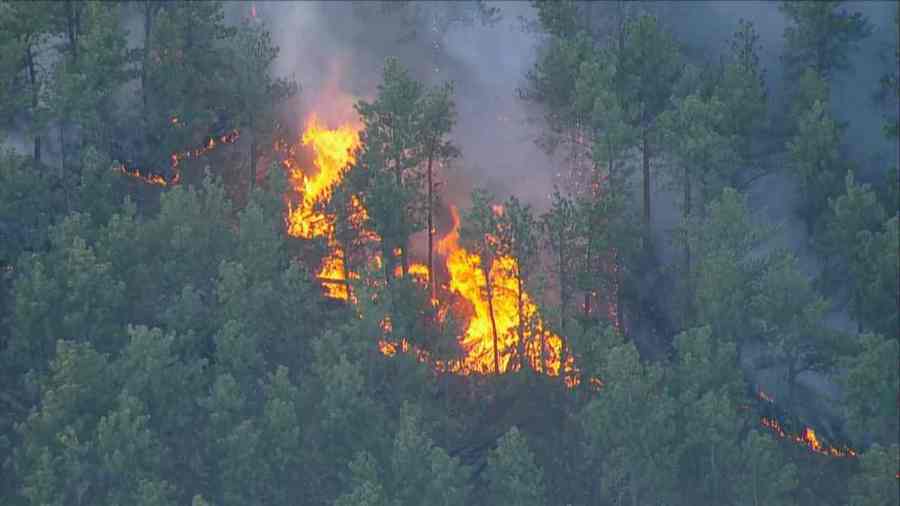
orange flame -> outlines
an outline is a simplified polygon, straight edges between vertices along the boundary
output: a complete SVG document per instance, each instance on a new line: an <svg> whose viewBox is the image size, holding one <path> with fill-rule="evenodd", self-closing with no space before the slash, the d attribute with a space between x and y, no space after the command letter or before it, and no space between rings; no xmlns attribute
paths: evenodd
<svg viewBox="0 0 900 506"><path fill-rule="evenodd" d="M287 221L289 234L295 237L307 238L322 237L328 238L329 255L324 259L317 276L322 279L327 296L348 301L350 296L345 273L345 255L334 239L334 227L329 217L315 209L316 204L330 199L334 186L340 182L349 166L355 162L355 151L361 146L358 131L350 125L342 125L335 129L328 129L321 125L316 115L311 115L301 139L302 145L311 147L315 155L313 163L317 172L312 176L302 169L293 156L296 146L292 147L284 163L293 189L302 196L298 207L289 206ZM367 216L366 210L355 197L353 203L355 209L353 223L361 226ZM355 273L348 273L351 278L356 277Z"/></svg>
<svg viewBox="0 0 900 506"><path fill-rule="evenodd" d="M806 446L811 452L823 455L840 458L846 457L853 458L858 455L852 448L837 448L823 445L817 436L815 430L810 427L804 427L800 434L796 435L788 434L777 419L766 417L762 417L760 421L761 426L765 427L781 438L790 440L797 444Z"/></svg>
<svg viewBox="0 0 900 506"><path fill-rule="evenodd" d="M330 235L333 229L324 214L315 211L315 204L330 198L334 186L341 181L347 168L355 162L355 151L360 145L359 133L353 127L346 125L330 130L321 126L317 117L312 115L302 136L302 145L311 146L315 153L314 164L318 172L312 176L307 175L296 163L287 162L290 181L293 187L302 197L299 207L290 209L288 218L289 226L288 233L294 237L310 238Z"/></svg>
<svg viewBox="0 0 900 506"><path fill-rule="evenodd" d="M519 314L516 277L517 265L515 258L503 256L496 259L490 270L490 287L493 296L490 305L487 296L488 282L481 267L481 258L459 246L459 216L455 206L451 209L454 226L450 233L438 242L438 252L446 256L446 264L450 277L449 289L460 296L472 306L472 314L460 343L466 354L462 362L457 368L460 373L488 374L494 372L494 327L492 317L496 324L499 372L506 372L519 367L513 360L518 344ZM562 339L545 328L539 316L537 307L527 293L522 293L522 318L528 323L525 330L525 357L532 368L552 376L558 376L563 370L568 373L575 373L574 361L570 354L563 365L561 359ZM577 374L570 374L566 381L573 386L578 383ZM495 212L502 212L500 207Z"/></svg>
<svg viewBox="0 0 900 506"><path fill-rule="evenodd" d="M114 171L133 178L148 184L165 187L168 186L168 182L162 176L150 174L146 176L141 174L139 169L128 170L124 165L121 165L113 167Z"/></svg>
<svg viewBox="0 0 900 506"><path fill-rule="evenodd" d="M113 170L122 174L133 178L148 184L160 186L173 186L181 183L180 162L187 159L195 159L206 155L220 145L236 143L240 136L239 130L233 130L218 137L209 137L204 145L200 147L179 152L175 152L170 155L170 164L173 175L172 179L167 181L163 176L150 174L145 176L140 169L129 169L124 165L113 166ZM169 121L174 125L179 125L179 118L173 116Z"/></svg>

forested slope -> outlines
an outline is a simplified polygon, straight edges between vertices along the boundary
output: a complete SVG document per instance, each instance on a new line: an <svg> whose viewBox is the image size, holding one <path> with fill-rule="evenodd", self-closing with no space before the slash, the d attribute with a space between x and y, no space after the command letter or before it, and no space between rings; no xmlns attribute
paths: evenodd
<svg viewBox="0 0 900 506"><path fill-rule="evenodd" d="M277 3L113 2L0 2L0 396L0 503L12 505L549 505L891 505L899 498L898 160L873 168L846 141L857 120L897 143L898 50L893 47L879 86L864 90L885 115L845 122L835 111L835 81L853 73L855 52L874 27L850 2L784 2L777 7L785 23L777 93L761 53L759 28L742 19L714 58L686 41L677 4L614 2L535 2L526 8L539 51L521 87L507 92L537 112L554 185L517 197L525 172L506 187L489 173L458 187L466 140L483 135L462 117L458 83L426 77L401 56L378 61L377 85L364 97L315 88L316 103L298 106L312 92L274 71L283 56L267 23L283 12ZM491 28L514 4L381 2L351 6L377 26L408 23L402 42L414 41L423 11L436 34L458 23ZM785 230L750 199L762 181L790 184L789 214L800 224L802 251L781 247Z"/></svg>

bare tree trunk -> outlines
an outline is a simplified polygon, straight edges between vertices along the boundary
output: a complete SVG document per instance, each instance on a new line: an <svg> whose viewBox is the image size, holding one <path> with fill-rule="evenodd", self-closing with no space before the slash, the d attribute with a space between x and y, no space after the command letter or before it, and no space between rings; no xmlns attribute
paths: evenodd
<svg viewBox="0 0 900 506"><path fill-rule="evenodd" d="M346 240L341 244L342 260L342 267L344 282L346 289L347 299L350 300L351 295L350 276L351 268L350 270L349 254L349 250L348 245Z"/></svg>
<svg viewBox="0 0 900 506"><path fill-rule="evenodd" d="M685 238L685 251L684 268L687 292L685 300L685 324L690 325L693 318L693 284L691 278L691 252L690 241L688 237ZM688 166L684 166L684 203L683 218L685 222L686 227L692 211L692 181Z"/></svg>
<svg viewBox="0 0 900 506"><path fill-rule="evenodd" d="M492 270L487 267L486 262L482 262L482 271L485 278L486 291L489 313L492 329L495 374L500 374L499 365L498 334L493 304L493 292L490 274Z"/></svg>
<svg viewBox="0 0 900 506"><path fill-rule="evenodd" d="M26 47L26 63L28 68L31 91L31 100L33 119L35 122L39 103L38 98L38 86L33 52L33 48L30 41ZM34 134L34 148L33 155L35 160L38 165L41 161L41 136L36 131Z"/></svg>
<svg viewBox="0 0 900 506"><path fill-rule="evenodd" d="M651 218L650 186L650 162L648 133L646 127L642 134L642 154L643 176L643 219L648 237Z"/></svg>
<svg viewBox="0 0 900 506"><path fill-rule="evenodd" d="M78 14L74 6L74 2L71 0L66 0L67 37L72 53L72 61L76 63L78 59L77 36Z"/></svg>
<svg viewBox="0 0 900 506"><path fill-rule="evenodd" d="M518 322L518 340L517 351L519 355L520 365L523 369L526 361L525 326L524 304L523 295L523 282L520 271L522 267L518 267L517 272L517 300Z"/></svg>
<svg viewBox="0 0 900 506"><path fill-rule="evenodd" d="M257 177L257 148L258 150L257 142L255 138L255 134L253 134L253 139L250 145L250 175L249 188L252 192L255 186Z"/></svg>
<svg viewBox="0 0 900 506"><path fill-rule="evenodd" d="M65 121L61 119L58 127L59 131L59 138L61 154L61 160L59 178L64 196L66 210L70 209L69 192L68 184L65 180L66 170L65 164L66 158L65 144L64 127Z"/></svg>
<svg viewBox="0 0 900 506"><path fill-rule="evenodd" d="M428 283L431 299L435 299L436 295L435 280L433 270L433 240L434 236L433 223L433 176L432 172L433 154L429 154L427 162L427 223L428 245L428 255L427 259L428 265Z"/></svg>
<svg viewBox="0 0 900 506"><path fill-rule="evenodd" d="M408 273L408 259L406 243L406 236L399 247L401 260L401 277L406 277ZM395 181L398 188L402 188L402 179L400 157L398 156L395 160ZM405 229L405 209L400 216L400 222L401 230ZM393 255L393 250L390 254Z"/></svg>
<svg viewBox="0 0 900 506"><path fill-rule="evenodd" d="M141 71L141 82L142 102L145 115L147 112L148 105L147 78L147 70L150 64L150 54L153 17L155 8L153 4L148 2L144 4L144 36L143 61Z"/></svg>
<svg viewBox="0 0 900 506"><path fill-rule="evenodd" d="M567 339L567 315L570 296L568 282L567 283L568 274L565 265L565 255L564 251L565 247L562 236L560 236L558 263L558 267L560 283L560 343L561 341L560 358L561 364L565 364L568 352ZM541 337L541 362L542 370L546 370L544 334L542 332ZM565 383L566 377L566 373L565 368L561 366L560 373L561 380Z"/></svg>

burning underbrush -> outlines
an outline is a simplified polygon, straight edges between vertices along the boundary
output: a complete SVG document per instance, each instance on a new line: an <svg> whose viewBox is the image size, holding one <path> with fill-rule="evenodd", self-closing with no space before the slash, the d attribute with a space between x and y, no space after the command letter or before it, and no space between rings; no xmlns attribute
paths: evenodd
<svg viewBox="0 0 900 506"><path fill-rule="evenodd" d="M178 185L182 181L181 168L181 162L198 159L207 155L220 146L234 144L240 139L240 130L234 129L222 134L208 136L202 144L194 148L174 152L169 155L169 177L164 176L152 168L136 166L127 160L123 160L112 168L113 170L131 178L151 185L165 187ZM178 125L178 118L173 117L171 121L172 125Z"/></svg>
<svg viewBox="0 0 900 506"><path fill-rule="evenodd" d="M449 363L431 359L427 350L412 349L406 339L383 339L378 346L385 355L412 350L422 360L431 362L437 370L462 374L482 374L503 373L519 369L526 364L534 370L552 376L564 374L567 385L574 386L580 382L573 357L564 353L563 339L546 328L535 301L526 293L518 294L515 274L517 268L515 259L506 255L495 259L487 281L479 256L465 249L459 242L459 214L452 206L453 228L438 241L437 252L443 264L435 267L435 276L446 276L431 301L438 319L443 319L451 310L457 318L467 322L459 339L464 358ZM345 251L336 238L333 217L322 211L349 168L355 161L355 154L360 145L358 130L346 123L329 130L316 116L311 116L299 141L294 145L281 144L279 148L284 154L284 166L289 176L292 194L286 224L290 236L306 239L323 238L328 250L316 272L327 297L353 302L357 301L347 280L359 279L360 275L349 268ZM356 196L350 198L353 208L351 221L358 235L370 246L378 240L377 234L366 227L368 212ZM428 284L428 266L413 262L407 268L405 274L424 287ZM303 167L301 150L307 150L312 167ZM377 269L383 267L381 256L375 253L371 259ZM394 278L403 277L405 271L398 264L393 273ZM390 324L386 321L383 327L389 335Z"/></svg>
<svg viewBox="0 0 900 506"><path fill-rule="evenodd" d="M572 354L566 350L564 339L548 328L536 301L517 281L518 266L515 258L502 255L493 259L489 269L483 268L481 256L467 249L460 241L460 217L457 208L451 205L447 210L452 218L452 225L437 242L433 276L437 280L433 290L429 290L430 274L427 264L412 262L404 268L396 263L400 256L399 249L394 251L392 279L409 278L421 288L431 306L428 318L431 324L443 325L449 316L462 325L457 339L460 357L448 360L436 358L425 348L409 344L411 340L398 335L388 317L380 323L383 335L377 346L385 357L408 352L438 372L465 375L503 374L527 368L552 377L563 376L564 383L572 389L582 382ZM322 241L326 249L315 272L326 297L353 305L359 304L352 287L363 277L353 269L337 232L335 217L327 211L329 203L354 165L361 146L360 126L350 121L330 126L313 113L306 122L303 132L294 143L280 140L273 146L288 177L290 187L287 195L286 232L297 239ZM758 399L761 426L780 438L805 447L812 453L838 458L854 458L857 454L852 448L831 445L812 427L793 423L764 392L759 392ZM180 161L203 157L219 146L236 143L240 133L235 130L217 137L211 137L200 147L171 154L170 160L172 177L168 178L123 164L114 169L120 173L152 185L164 187L176 185L181 181ZM350 194L349 199L349 223L357 242L366 253L366 264L375 272L383 271L385 261L377 251L378 235L368 226L369 214L360 197ZM608 303L608 321L619 328L619 320L614 304ZM584 312L591 312L592 299L601 300L600 294L591 294L584 302ZM594 391L602 387L601 380L592 377L588 383ZM390 282L375 275L372 282L376 284ZM502 215L503 208L495 205L494 212ZM614 293L604 298L613 301ZM498 239L486 236L488 242Z"/></svg>

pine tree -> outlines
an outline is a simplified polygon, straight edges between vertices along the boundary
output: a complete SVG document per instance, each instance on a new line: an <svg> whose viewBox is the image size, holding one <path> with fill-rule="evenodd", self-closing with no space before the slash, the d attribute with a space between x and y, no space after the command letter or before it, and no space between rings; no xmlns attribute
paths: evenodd
<svg viewBox="0 0 900 506"><path fill-rule="evenodd" d="M486 472L486 478L488 485L488 504L508 504L512 506L539 506L546 504L543 474L527 444L525 437L516 427L513 427L499 439L496 449L492 450L488 457Z"/></svg>
<svg viewBox="0 0 900 506"><path fill-rule="evenodd" d="M873 31L871 25L860 12L849 13L846 9L837 10L845 3L839 0L816 2L782 2L779 7L790 23L784 33L786 43L784 59L790 73L798 75L809 66L825 79L830 79L838 71L848 68L850 51Z"/></svg>

